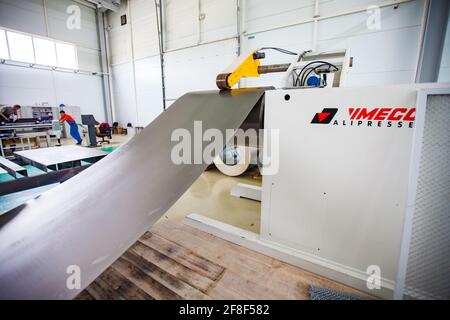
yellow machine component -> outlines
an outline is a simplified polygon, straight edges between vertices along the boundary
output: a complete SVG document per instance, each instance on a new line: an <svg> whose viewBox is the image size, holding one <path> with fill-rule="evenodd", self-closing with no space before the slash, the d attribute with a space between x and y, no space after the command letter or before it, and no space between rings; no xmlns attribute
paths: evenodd
<svg viewBox="0 0 450 320"><path fill-rule="evenodd" d="M248 55L242 55L230 66L224 71L218 75L216 79L216 83L219 89L231 89L235 85L236 85L241 78L250 77L258 77L262 74L281 72L287 71L291 63L284 64L264 65L265 66L260 65L260 60L265 57L264 53L255 51Z"/></svg>
<svg viewBox="0 0 450 320"><path fill-rule="evenodd" d="M216 79L216 83L219 89L230 89L237 84L240 79L244 77L259 77L258 67L260 66L260 59L256 52L252 52L249 56L242 56L238 59L222 73L219 74Z"/></svg>

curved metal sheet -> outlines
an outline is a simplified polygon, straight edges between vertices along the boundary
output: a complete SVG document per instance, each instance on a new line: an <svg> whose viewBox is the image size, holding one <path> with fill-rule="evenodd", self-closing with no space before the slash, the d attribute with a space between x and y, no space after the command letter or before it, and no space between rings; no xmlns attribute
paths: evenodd
<svg viewBox="0 0 450 320"><path fill-rule="evenodd" d="M0 298L19 299L69 299L74 297L111 264L165 213L207 167L208 163L175 165L170 158L172 148L177 142L171 142L171 135L174 129L184 128L193 134L194 121L202 121L204 131L210 128L222 130L238 128L264 94L264 89L247 89L224 92L212 91L188 93L180 98L138 135L99 162L57 187L28 202L0 219ZM66 286L68 277L67 268L72 265L79 266L81 273L81 289L71 289Z"/></svg>

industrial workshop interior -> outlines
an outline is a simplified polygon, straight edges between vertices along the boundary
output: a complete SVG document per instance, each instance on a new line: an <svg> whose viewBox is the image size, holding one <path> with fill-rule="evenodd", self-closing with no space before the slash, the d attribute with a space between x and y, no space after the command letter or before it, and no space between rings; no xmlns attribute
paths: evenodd
<svg viewBox="0 0 450 320"><path fill-rule="evenodd" d="M208 317L229 315L233 317L275 315L277 299L312 304L301 300L351 300L350 304L402 299L405 304L420 300L450 300L450 0L0 0L0 300L69 300L81 305L87 300L158 300L150 303L157 307L161 300L173 300L165 312Z"/></svg>

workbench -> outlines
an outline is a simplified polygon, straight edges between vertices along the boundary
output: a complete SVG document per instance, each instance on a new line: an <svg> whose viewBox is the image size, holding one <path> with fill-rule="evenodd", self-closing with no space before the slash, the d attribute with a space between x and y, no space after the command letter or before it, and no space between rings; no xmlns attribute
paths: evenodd
<svg viewBox="0 0 450 320"><path fill-rule="evenodd" d="M14 130L29 129L47 129L47 130L52 128L52 124L50 123L38 123L40 124L34 123L18 123L16 124L7 124L0 126L0 131L7 131L11 130L16 131Z"/></svg>
<svg viewBox="0 0 450 320"><path fill-rule="evenodd" d="M22 150L31 149L33 146L30 140L31 138L35 138L38 147L40 147L40 138L45 136L47 146L51 146L50 139L50 130L52 129L52 125L48 123L42 123L38 124L34 123L16 123L12 124L7 124L0 126L0 134L6 131L11 131L11 133L6 136L0 136L0 153L2 157L5 157L5 150L13 149L18 150L16 149ZM3 146L3 140L8 140L10 139L20 139L20 143L15 144L12 146ZM26 130L28 132L21 132ZM30 132L28 131L33 130ZM23 142L26 141L27 143Z"/></svg>
<svg viewBox="0 0 450 320"><path fill-rule="evenodd" d="M90 163L94 163L106 156L108 153L104 151L96 149L73 145L69 145L67 146L53 147L38 149L26 150L15 152L14 155L19 159L28 164L30 164L46 172L50 170L60 170L66 168L71 168L81 166L81 161Z"/></svg>

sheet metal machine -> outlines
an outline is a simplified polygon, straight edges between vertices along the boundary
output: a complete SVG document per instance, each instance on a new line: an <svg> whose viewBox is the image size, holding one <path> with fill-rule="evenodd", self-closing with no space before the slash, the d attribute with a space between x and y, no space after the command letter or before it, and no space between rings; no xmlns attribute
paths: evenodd
<svg viewBox="0 0 450 320"><path fill-rule="evenodd" d="M261 187L239 184L231 191L232 195L262 201L260 234L256 234L195 214L190 215L188 221L192 225L226 239L384 298L450 298L450 291L446 275L450 270L450 216L450 168L448 158L450 151L450 102L450 84L405 85L370 87L337 87L346 79L345 65L351 62L347 53L340 53L341 63L338 68L331 67L320 59L319 63L304 62L299 71L298 62L308 54L300 54L293 64L260 66L261 55L257 51L241 59L217 77L217 87L229 89L243 77L251 77L270 72L287 72L286 79L293 79L288 88L265 91L261 114L265 131L263 149L271 165L261 164L263 178ZM312 74L319 79L308 82Z"/></svg>

